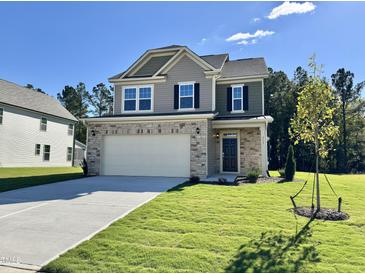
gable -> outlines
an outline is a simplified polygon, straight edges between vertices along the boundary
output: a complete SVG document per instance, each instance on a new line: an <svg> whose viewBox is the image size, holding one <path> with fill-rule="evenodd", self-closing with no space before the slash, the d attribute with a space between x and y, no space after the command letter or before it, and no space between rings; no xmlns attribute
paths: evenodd
<svg viewBox="0 0 365 274"><path fill-rule="evenodd" d="M172 55L167 55L165 56L158 56L152 57L139 69L132 75L134 76L151 76L154 74L164 65L174 56Z"/></svg>

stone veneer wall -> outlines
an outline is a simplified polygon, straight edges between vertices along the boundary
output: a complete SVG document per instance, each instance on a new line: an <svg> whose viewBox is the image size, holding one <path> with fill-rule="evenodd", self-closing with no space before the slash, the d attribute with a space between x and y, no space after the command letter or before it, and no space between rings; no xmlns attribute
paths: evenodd
<svg viewBox="0 0 365 274"><path fill-rule="evenodd" d="M240 129L240 173L245 174L249 168L257 168L262 169L262 163L261 159L262 155L261 150L261 137L260 128L246 128ZM214 169L216 173L220 173L220 142L218 138L215 142L215 165ZM220 133L220 130L215 130L214 134Z"/></svg>
<svg viewBox="0 0 365 274"><path fill-rule="evenodd" d="M108 135L146 135L159 134L163 135L178 134L190 134L191 138L190 148L191 152L190 159L190 167L191 175L203 177L207 176L208 169L207 164L207 143L208 121L207 119L198 119L200 120L178 121L166 121L136 122L126 123L110 122L102 124L98 123L88 123L88 132L87 155L88 165L90 174L96 175L100 175L100 161L103 136ZM201 129L198 135L197 133L197 128ZM92 131L95 131L95 136L92 136Z"/></svg>
<svg viewBox="0 0 365 274"><path fill-rule="evenodd" d="M240 130L240 157L241 173L245 173L249 169L254 168L258 168L262 171L262 164L261 141L261 137L260 128L244 128Z"/></svg>

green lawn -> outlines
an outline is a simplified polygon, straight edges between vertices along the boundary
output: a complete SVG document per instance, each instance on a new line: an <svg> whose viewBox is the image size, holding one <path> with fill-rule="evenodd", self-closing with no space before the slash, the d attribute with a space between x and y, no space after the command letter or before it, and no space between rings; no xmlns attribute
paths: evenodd
<svg viewBox="0 0 365 274"><path fill-rule="evenodd" d="M343 210L350 214L350 220L337 222L315 220L307 226L308 218L296 217L288 209L292 206L288 195L293 195L301 187L303 183L279 183L238 186L224 186L201 184L177 188L161 195L154 200L136 210L84 243L66 253L43 268L42 271L55 272L250 272L297 272L365 272L365 175L330 175L329 177L338 193L343 197ZM337 199L332 194L327 184L322 180L323 207L337 207ZM308 186L298 201L299 205L310 205L311 186ZM307 178L305 173L297 173L297 178Z"/></svg>
<svg viewBox="0 0 365 274"><path fill-rule="evenodd" d="M78 167L58 167L52 168L39 167L35 168L0 168L0 192L21 188L51 183L82 177L82 169Z"/></svg>

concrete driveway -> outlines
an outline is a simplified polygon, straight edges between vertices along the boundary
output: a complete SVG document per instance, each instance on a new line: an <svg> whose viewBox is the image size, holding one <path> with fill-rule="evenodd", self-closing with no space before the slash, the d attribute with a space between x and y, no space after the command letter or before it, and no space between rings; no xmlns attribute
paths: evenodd
<svg viewBox="0 0 365 274"><path fill-rule="evenodd" d="M0 193L0 265L5 265L36 270L62 253L94 235L118 219L124 216L137 207L149 201L162 192L184 181L184 178L138 177L106 176L79 179Z"/></svg>

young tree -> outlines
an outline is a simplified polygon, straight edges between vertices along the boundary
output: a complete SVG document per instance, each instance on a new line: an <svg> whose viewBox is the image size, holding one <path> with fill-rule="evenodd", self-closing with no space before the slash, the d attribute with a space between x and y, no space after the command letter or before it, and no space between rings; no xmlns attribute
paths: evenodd
<svg viewBox="0 0 365 274"><path fill-rule="evenodd" d="M328 154L328 150L332 148L333 141L338 135L338 126L335 126L333 119L334 113L338 106L336 99L329 85L321 77L322 66L317 66L315 60L315 56L310 57L309 66L312 71L312 74L309 78L302 91L299 93L296 113L294 117L291 121L291 126L289 129L289 133L295 144L301 142L314 144L316 163L316 190L317 210L320 210L320 196L319 173L319 157L326 158Z"/></svg>
<svg viewBox="0 0 365 274"><path fill-rule="evenodd" d="M97 116L102 116L111 112L112 110L113 97L112 94L113 88L111 87L107 87L102 83L100 83L94 87L93 88L91 93L88 93L88 101L93 107L93 114Z"/></svg>

